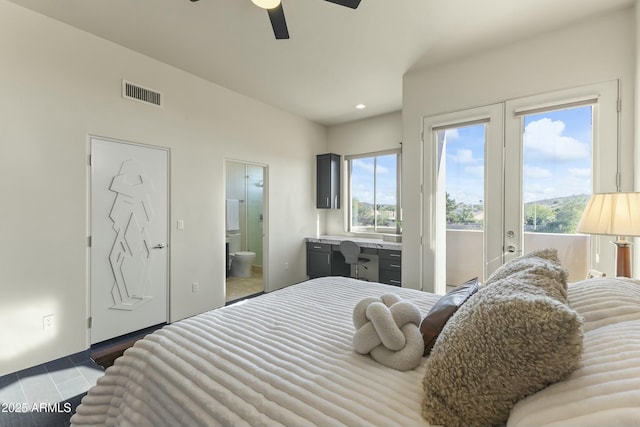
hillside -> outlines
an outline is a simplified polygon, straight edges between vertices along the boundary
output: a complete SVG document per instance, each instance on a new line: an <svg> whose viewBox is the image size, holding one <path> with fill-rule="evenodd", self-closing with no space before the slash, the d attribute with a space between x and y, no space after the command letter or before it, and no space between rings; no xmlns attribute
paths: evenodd
<svg viewBox="0 0 640 427"><path fill-rule="evenodd" d="M555 233L563 233L570 234L575 233L575 229L590 196L586 194L550 198L524 204L524 215L525 231L532 232ZM457 229L482 229L484 214L484 204L476 204L458 203L447 194L447 218L448 228Z"/></svg>

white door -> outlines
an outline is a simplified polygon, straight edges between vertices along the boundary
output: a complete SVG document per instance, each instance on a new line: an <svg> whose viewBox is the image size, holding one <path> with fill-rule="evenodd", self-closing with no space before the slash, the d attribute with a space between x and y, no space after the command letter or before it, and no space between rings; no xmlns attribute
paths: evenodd
<svg viewBox="0 0 640 427"><path fill-rule="evenodd" d="M502 264L503 194L503 103L486 106L424 119L424 224L426 240L423 255L423 290L443 294L450 287L458 285L476 276L481 280Z"/></svg>
<svg viewBox="0 0 640 427"><path fill-rule="evenodd" d="M92 137L90 141L91 161L91 214L90 278L91 344L96 343L155 325L166 322L168 315L168 150L164 149Z"/></svg>
<svg viewBox="0 0 640 427"><path fill-rule="evenodd" d="M569 270L569 281L583 280L591 267L609 274L613 274L614 252L607 243L610 237L593 237L575 233L576 226L592 193L611 192L618 191L617 184L618 171L617 120L618 81L591 85L506 101L505 204L504 262L533 250L550 247L557 249L562 265Z"/></svg>

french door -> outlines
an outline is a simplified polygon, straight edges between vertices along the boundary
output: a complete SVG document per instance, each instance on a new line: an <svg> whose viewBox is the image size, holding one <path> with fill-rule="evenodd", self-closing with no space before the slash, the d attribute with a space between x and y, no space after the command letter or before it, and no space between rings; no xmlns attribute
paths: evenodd
<svg viewBox="0 0 640 427"><path fill-rule="evenodd" d="M613 274L615 251L611 250L608 236L599 237L576 234L575 229L592 193L617 192L618 160L618 81L609 82L507 101L505 111L510 118L505 121L506 148L505 153L505 211L504 262L532 250L549 247L557 249L562 264L569 271L569 282L585 279L588 269L593 268Z"/></svg>
<svg viewBox="0 0 640 427"><path fill-rule="evenodd" d="M588 269L595 266L602 270L613 264L613 251L599 251L601 239L575 234L575 227L592 192L616 191L617 160L617 81L512 100L488 106L424 118L424 160L423 289L440 293L475 276L484 280L504 262L531 250L549 247L557 249L563 264L570 272L570 281L583 279Z"/></svg>
<svg viewBox="0 0 640 427"><path fill-rule="evenodd" d="M486 106L424 119L425 146L424 151L424 233L426 237L423 247L423 289L440 294L446 293L446 286L461 283L475 276L482 278L502 264L503 200L503 175L504 104Z"/></svg>

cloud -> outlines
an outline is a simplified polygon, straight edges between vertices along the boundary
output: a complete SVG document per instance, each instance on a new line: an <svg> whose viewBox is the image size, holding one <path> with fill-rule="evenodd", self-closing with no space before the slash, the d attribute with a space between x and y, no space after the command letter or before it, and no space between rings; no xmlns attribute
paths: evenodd
<svg viewBox="0 0 640 427"><path fill-rule="evenodd" d="M352 167L366 172L372 174L374 173L374 171L378 174L385 174L389 173L389 169L383 166L379 163L374 167L373 161L368 162L363 159L353 159L352 162Z"/></svg>
<svg viewBox="0 0 640 427"><path fill-rule="evenodd" d="M355 159L353 160L352 161L352 167L353 167L360 170L372 173L374 172L374 163L372 162L367 162L361 159Z"/></svg>
<svg viewBox="0 0 640 427"><path fill-rule="evenodd" d="M573 176L583 178L591 178L591 168L569 168L568 172Z"/></svg>
<svg viewBox="0 0 640 427"><path fill-rule="evenodd" d="M456 202L471 203L478 203L479 201L484 199L484 190L482 186L476 186L464 185L463 183L457 184L447 185L447 191L450 195Z"/></svg>
<svg viewBox="0 0 640 427"><path fill-rule="evenodd" d="M581 142L574 138L563 135L565 129L565 125L561 120L553 121L548 118L543 118L539 120L531 122L526 126L524 136L524 146L532 154L540 157L562 161L589 158L590 154L590 148L589 144Z"/></svg>
<svg viewBox="0 0 640 427"><path fill-rule="evenodd" d="M523 193L523 202L526 203L548 199L558 197L557 190L555 187L547 187L539 185L530 185Z"/></svg>
<svg viewBox="0 0 640 427"><path fill-rule="evenodd" d="M457 149L455 154L450 154L448 155L451 160L459 164L477 164L479 160L474 158L472 150L468 149Z"/></svg>
<svg viewBox="0 0 640 427"><path fill-rule="evenodd" d="M478 166L469 166L464 168L464 172L468 175L477 177L482 178L484 177L484 167L485 166L482 165Z"/></svg>
<svg viewBox="0 0 640 427"><path fill-rule="evenodd" d="M445 130L445 139L448 141L459 138L459 134L458 129L454 128L453 129L449 129Z"/></svg>
<svg viewBox="0 0 640 427"><path fill-rule="evenodd" d="M538 179L548 178L552 177L551 171L545 168L540 167L536 166L524 165L524 174L527 178Z"/></svg>

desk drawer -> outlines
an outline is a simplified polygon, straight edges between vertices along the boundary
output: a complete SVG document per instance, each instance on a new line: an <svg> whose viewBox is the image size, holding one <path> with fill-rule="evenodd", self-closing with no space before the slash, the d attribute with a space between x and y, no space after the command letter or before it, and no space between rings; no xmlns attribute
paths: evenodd
<svg viewBox="0 0 640 427"><path fill-rule="evenodd" d="M401 251L385 249L381 249L378 251L379 255L379 282L396 286L401 286Z"/></svg>
<svg viewBox="0 0 640 427"><path fill-rule="evenodd" d="M401 259L392 259L379 257L379 269L382 270L396 271L400 272L401 270Z"/></svg>
<svg viewBox="0 0 640 427"><path fill-rule="evenodd" d="M331 250L332 244L322 243L307 242L307 251L312 251L327 252L327 253L331 252Z"/></svg>
<svg viewBox="0 0 640 427"><path fill-rule="evenodd" d="M395 286L401 286L401 273L399 270L397 271L384 270L380 269L379 272L379 282L382 283Z"/></svg>
<svg viewBox="0 0 640 427"><path fill-rule="evenodd" d="M397 261L397 263L401 263L401 258L402 252L398 250L383 249L379 249L378 252L380 260L384 259L393 260Z"/></svg>

